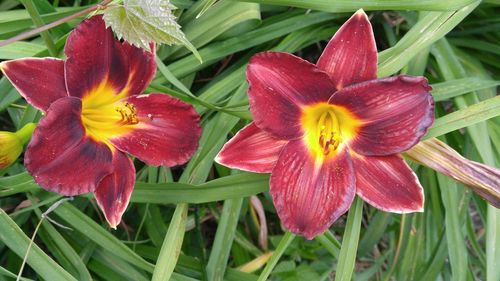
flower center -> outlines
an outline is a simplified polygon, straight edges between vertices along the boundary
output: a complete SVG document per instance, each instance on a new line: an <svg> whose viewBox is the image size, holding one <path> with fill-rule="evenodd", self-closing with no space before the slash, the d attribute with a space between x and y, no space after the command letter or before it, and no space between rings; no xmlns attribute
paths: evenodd
<svg viewBox="0 0 500 281"><path fill-rule="evenodd" d="M109 139L125 134L140 123L138 116L138 111L134 105L128 102L123 101L124 96L115 94L112 88L105 85L100 85L82 98L82 111L81 116L82 122L87 134L95 140L106 143L108 146L112 147Z"/></svg>
<svg viewBox="0 0 500 281"><path fill-rule="evenodd" d="M304 134L303 139L311 154L311 156L319 160L324 160L335 156L344 144L355 136L357 129L360 123L358 119L353 116L350 112L342 107L323 102L303 107L301 118L301 123Z"/></svg>
<svg viewBox="0 0 500 281"><path fill-rule="evenodd" d="M121 122L125 124L129 124L133 125L139 123L137 116L137 111L134 105L127 102L122 106L119 106L114 109L121 114Z"/></svg>
<svg viewBox="0 0 500 281"><path fill-rule="evenodd" d="M331 110L325 110L321 115L318 121L317 125L317 129L316 136L319 146L322 148L324 156L326 156L335 151L338 147L342 139L339 124L334 112Z"/></svg>

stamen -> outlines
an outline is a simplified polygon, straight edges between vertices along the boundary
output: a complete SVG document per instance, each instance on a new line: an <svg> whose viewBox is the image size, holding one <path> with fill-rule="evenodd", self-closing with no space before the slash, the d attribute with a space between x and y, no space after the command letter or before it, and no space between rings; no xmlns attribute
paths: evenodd
<svg viewBox="0 0 500 281"><path fill-rule="evenodd" d="M126 124L132 124L130 125L138 124L139 122L137 115L137 111L134 105L127 102L122 106L120 107L116 107L115 110L120 113L121 117L121 121Z"/></svg>
<svg viewBox="0 0 500 281"><path fill-rule="evenodd" d="M342 138L340 132L339 124L334 112L327 110L321 114L318 120L317 133L318 139L318 143L322 149L324 156L327 156L331 152L336 150L340 144Z"/></svg>

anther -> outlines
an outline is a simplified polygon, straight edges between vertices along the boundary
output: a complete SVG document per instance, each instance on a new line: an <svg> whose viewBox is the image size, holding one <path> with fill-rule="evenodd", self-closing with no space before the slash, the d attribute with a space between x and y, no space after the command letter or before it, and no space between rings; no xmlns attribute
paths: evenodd
<svg viewBox="0 0 500 281"><path fill-rule="evenodd" d="M138 124L139 122L137 116L137 111L134 105L127 102L121 107L116 107L115 110L120 113L121 117L121 121L122 121L126 124Z"/></svg>

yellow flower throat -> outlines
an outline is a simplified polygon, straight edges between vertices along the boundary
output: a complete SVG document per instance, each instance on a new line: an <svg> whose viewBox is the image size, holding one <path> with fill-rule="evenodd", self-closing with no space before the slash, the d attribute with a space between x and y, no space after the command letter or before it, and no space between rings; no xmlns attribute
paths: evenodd
<svg viewBox="0 0 500 281"><path fill-rule="evenodd" d="M303 108L301 118L301 123L304 134L303 140L305 144L310 152L311 156L318 160L324 160L329 159L335 156L340 148L349 140L353 138L357 132L357 129L362 122L346 109L342 107L323 102L307 106Z"/></svg>
<svg viewBox="0 0 500 281"><path fill-rule="evenodd" d="M103 83L91 91L82 98L82 111L81 116L82 122L88 136L99 142L103 142L113 149L109 139L121 136L131 131L140 124L137 108L131 103L123 101L125 97L125 91L116 94L113 88L105 83Z"/></svg>

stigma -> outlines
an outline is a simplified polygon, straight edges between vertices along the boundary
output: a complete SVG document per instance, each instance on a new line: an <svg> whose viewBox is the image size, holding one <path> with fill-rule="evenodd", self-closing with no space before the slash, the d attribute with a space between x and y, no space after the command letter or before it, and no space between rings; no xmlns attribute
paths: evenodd
<svg viewBox="0 0 500 281"><path fill-rule="evenodd" d="M125 125L134 125L139 123L139 121L137 115L137 111L136 107L132 104L127 102L125 102L125 104L114 109L121 115L121 119L120 122Z"/></svg>

